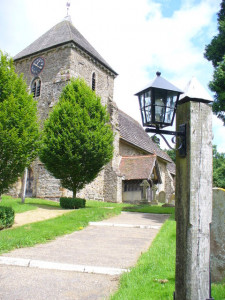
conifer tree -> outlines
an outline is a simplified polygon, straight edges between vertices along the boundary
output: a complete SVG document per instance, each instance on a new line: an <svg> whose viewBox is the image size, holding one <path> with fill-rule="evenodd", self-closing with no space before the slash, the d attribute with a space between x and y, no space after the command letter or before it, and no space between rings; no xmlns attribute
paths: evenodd
<svg viewBox="0 0 225 300"><path fill-rule="evenodd" d="M112 159L113 151L113 133L109 124L109 116L105 108L101 104L100 97L96 96L95 92L88 87L84 80L80 79L76 79L71 81L63 90L58 102L53 109L49 117L44 124L42 143L40 154L40 158L49 172L56 178L60 179L62 186L72 191L75 199L77 191L81 189L87 184L94 180L104 165Z"/></svg>
<svg viewBox="0 0 225 300"><path fill-rule="evenodd" d="M17 181L24 171L25 167L29 166L36 156L38 148L38 139L39 135L37 117L37 108L32 96L28 93L26 84L21 76L18 76L15 72L13 64L13 60L1 51L0 52L0 195L5 192L6 192L10 185L11 185Z"/></svg>

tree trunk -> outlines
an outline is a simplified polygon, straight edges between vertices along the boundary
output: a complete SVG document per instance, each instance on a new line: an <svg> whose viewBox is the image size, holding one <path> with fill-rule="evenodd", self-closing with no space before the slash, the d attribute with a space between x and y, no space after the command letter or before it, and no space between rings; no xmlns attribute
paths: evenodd
<svg viewBox="0 0 225 300"><path fill-rule="evenodd" d="M23 179L22 189L21 196L21 203L24 203L25 201L26 188L27 180L27 175L28 171L26 167L24 172Z"/></svg>
<svg viewBox="0 0 225 300"><path fill-rule="evenodd" d="M75 187L73 190L73 198L76 198L76 193L77 191Z"/></svg>

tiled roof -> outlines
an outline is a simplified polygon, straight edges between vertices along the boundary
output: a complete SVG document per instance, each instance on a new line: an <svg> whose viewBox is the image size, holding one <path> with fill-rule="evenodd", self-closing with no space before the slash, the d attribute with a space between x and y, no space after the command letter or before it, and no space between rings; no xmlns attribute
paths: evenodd
<svg viewBox="0 0 225 300"><path fill-rule="evenodd" d="M168 163L167 166L167 168L172 175L176 175L176 166L174 162L170 163Z"/></svg>
<svg viewBox="0 0 225 300"><path fill-rule="evenodd" d="M144 130L142 126L135 120L123 112L124 111L119 110L119 121L120 137L125 141L141 149L142 149L151 154L155 154L159 157L167 161L172 162L171 158L168 155L168 154L161 150L156 143L153 142L149 136Z"/></svg>
<svg viewBox="0 0 225 300"><path fill-rule="evenodd" d="M73 25L70 21L64 20L57 24L27 47L15 56L13 60L17 60L42 51L61 45L71 42L97 60L103 65L116 75L118 75L101 56L90 44L80 33Z"/></svg>
<svg viewBox="0 0 225 300"><path fill-rule="evenodd" d="M146 155L144 156L134 156L122 157L119 168L121 175L125 177L125 180L149 179L150 179L155 165L156 159L156 155Z"/></svg>

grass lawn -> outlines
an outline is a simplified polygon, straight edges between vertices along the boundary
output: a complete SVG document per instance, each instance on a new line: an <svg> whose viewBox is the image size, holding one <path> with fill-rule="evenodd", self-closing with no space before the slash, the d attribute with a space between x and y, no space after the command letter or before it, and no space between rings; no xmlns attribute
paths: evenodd
<svg viewBox="0 0 225 300"><path fill-rule="evenodd" d="M163 214L169 214L173 215L174 213L174 207L164 207L159 204L158 206L141 205L133 206L134 205L130 206L124 207L123 211L138 212L148 213Z"/></svg>
<svg viewBox="0 0 225 300"><path fill-rule="evenodd" d="M39 243L44 243L57 237L82 229L87 226L90 221L99 221L110 217L119 214L125 205L123 204L108 203L93 201L86 201L86 208L75 210L71 212L53 219L29 224L18 227L17 228L7 229L0 231L0 254L5 253L16 248L29 247ZM7 196L3 196L0 205L3 206L10 206L14 209L16 213L20 213L26 211L35 209L41 206L60 207L58 202L49 201L40 199L28 198L25 200L26 204L20 204L21 200Z"/></svg>
<svg viewBox="0 0 225 300"><path fill-rule="evenodd" d="M41 205L53 207L60 207L58 202L50 201L41 199L31 198L26 198L24 204L22 203L20 198L12 198L11 196L3 195L2 197L2 201L0 202L0 206L4 206L11 207L14 209L15 213L20 213L31 210L34 210L41 206Z"/></svg>
<svg viewBox="0 0 225 300"><path fill-rule="evenodd" d="M134 300L138 299L145 300L172 300L175 289L175 258L176 236L176 224L174 218L174 208L170 208L171 216L164 224L148 251L141 256L138 261L136 266L132 268L130 273L126 273L121 276L119 289L111 298L111 300ZM225 300L225 279L223 282L212 285L212 295L215 300ZM152 212L156 213L157 210L162 210L164 214L165 212L163 207L153 207L143 206L136 209L132 208L126 208L126 210L146 212Z"/></svg>

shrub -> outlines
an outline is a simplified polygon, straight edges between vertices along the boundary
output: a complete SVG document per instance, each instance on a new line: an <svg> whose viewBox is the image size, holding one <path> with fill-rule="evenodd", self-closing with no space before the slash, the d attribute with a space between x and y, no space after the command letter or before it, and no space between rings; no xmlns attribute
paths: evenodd
<svg viewBox="0 0 225 300"><path fill-rule="evenodd" d="M73 209L84 208L86 203L86 200L81 198L73 198L61 197L60 200L60 205L62 208L69 209Z"/></svg>
<svg viewBox="0 0 225 300"><path fill-rule="evenodd" d="M97 96L83 80L77 78L76 80L72 80L63 90L60 96L59 101L54 107L44 125L40 154L40 158L51 175L60 180L61 186L73 192L73 198L76 198L77 191L82 189L87 184L94 180L102 169L104 165L111 161L113 154L113 132L109 123L110 117L106 108L102 106L100 97Z"/></svg>
<svg viewBox="0 0 225 300"><path fill-rule="evenodd" d="M13 225L14 221L15 214L14 210L10 207L8 207L0 206L0 230L5 228L10 227Z"/></svg>

